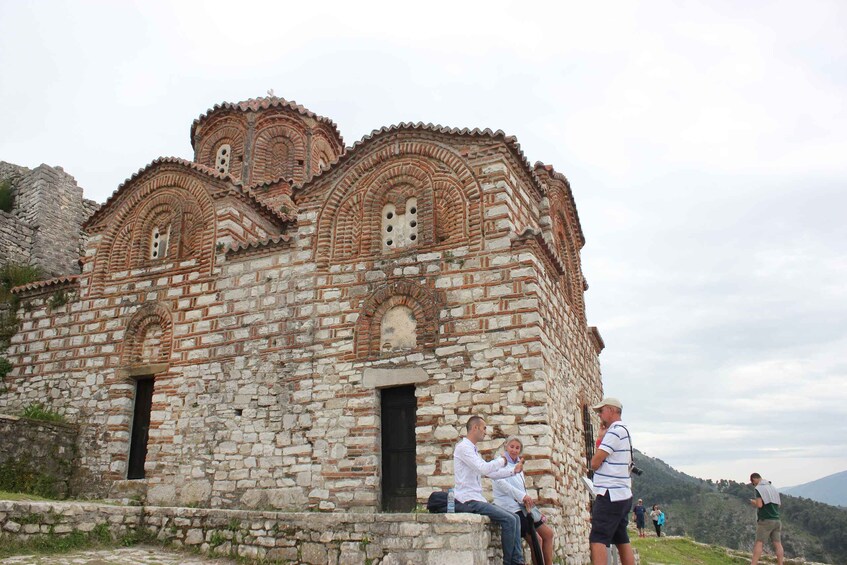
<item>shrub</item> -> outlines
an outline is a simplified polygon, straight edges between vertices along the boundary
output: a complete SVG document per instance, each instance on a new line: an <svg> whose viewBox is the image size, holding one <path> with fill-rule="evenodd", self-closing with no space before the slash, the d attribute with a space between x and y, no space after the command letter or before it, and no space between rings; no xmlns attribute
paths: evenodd
<svg viewBox="0 0 847 565"><path fill-rule="evenodd" d="M16 305L14 302L14 298L9 291L14 287L26 284L40 279L42 274L39 268L32 265L16 263L10 263L0 268L0 302L4 302Z"/></svg>
<svg viewBox="0 0 847 565"><path fill-rule="evenodd" d="M23 410L22 415L25 418L42 421L53 422L65 422L64 417L60 414L45 408L41 403L35 403L28 406Z"/></svg>
<svg viewBox="0 0 847 565"><path fill-rule="evenodd" d="M12 190L11 183L9 180L0 181L0 210L7 212L11 212L14 205L14 194Z"/></svg>

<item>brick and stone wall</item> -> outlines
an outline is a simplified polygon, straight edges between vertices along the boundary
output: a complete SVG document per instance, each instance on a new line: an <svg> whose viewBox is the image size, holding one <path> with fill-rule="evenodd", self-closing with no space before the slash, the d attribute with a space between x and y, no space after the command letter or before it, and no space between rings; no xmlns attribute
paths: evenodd
<svg viewBox="0 0 847 565"><path fill-rule="evenodd" d="M0 161L0 179L9 181L15 197L13 209L8 213L0 211L0 264L11 262L30 264L38 266L46 277L75 274L80 272L78 261L84 244L85 235L81 228L83 222L98 206L94 201L83 199L83 192L74 179L60 167L52 167L43 164L31 170L27 168Z"/></svg>
<svg viewBox="0 0 847 565"><path fill-rule="evenodd" d="M51 407L80 425L80 472L89 494L105 495L134 487L148 503L238 508L377 513L382 507L382 440L381 389L414 384L417 406L414 423L417 502L453 483L452 453L469 415L484 415L492 434L478 447L487 458L494 455L507 435L519 435L525 444L527 485L557 533L557 553L568 562L579 563L587 558L588 496L580 480L586 473L583 408L602 396L596 332L586 325L579 251L584 243L567 181L550 169L529 167L513 140L498 133L449 130L412 125L384 130L362 142L306 184L279 188L296 208L296 219L254 201L251 192L196 164L161 162L128 181L91 221L80 279L20 289L22 323L8 354L15 367L0 409L11 410L49 396ZM177 203L194 199L198 229L178 236L197 245L177 248L175 257L152 261L136 253L150 233L146 218L165 218ZM136 378L155 377L144 480L126 481ZM386 209L415 222L414 231L387 232ZM150 208L161 215L145 215L152 198L171 193L173 205ZM66 304L50 303L57 290L74 297ZM404 233L408 240L387 242L386 233Z"/></svg>
<svg viewBox="0 0 847 565"><path fill-rule="evenodd" d="M6 475L26 475L28 483L37 484L42 493L65 498L71 491L75 465L77 430L75 425L39 421L0 414L0 474L4 475L3 480L22 480L22 476L12 477Z"/></svg>
<svg viewBox="0 0 847 565"><path fill-rule="evenodd" d="M140 530L161 541L180 547L193 548L212 555L237 556L250 559L320 565L399 565L408 563L482 565L502 561L499 534L486 518L473 515L322 513L292 513L172 508L107 506L87 503L43 503L0 501L0 539L26 540L39 535L60 535L106 529L116 541Z"/></svg>

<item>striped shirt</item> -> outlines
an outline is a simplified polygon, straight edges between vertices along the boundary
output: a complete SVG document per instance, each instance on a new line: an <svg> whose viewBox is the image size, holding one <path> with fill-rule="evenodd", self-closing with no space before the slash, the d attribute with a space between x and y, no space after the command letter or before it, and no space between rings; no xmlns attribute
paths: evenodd
<svg viewBox="0 0 847 565"><path fill-rule="evenodd" d="M618 421L613 423L605 433L599 448L609 454L594 474L594 491L599 496L608 493L611 501L625 500L632 497L630 472L631 454L631 441L628 433L622 422Z"/></svg>

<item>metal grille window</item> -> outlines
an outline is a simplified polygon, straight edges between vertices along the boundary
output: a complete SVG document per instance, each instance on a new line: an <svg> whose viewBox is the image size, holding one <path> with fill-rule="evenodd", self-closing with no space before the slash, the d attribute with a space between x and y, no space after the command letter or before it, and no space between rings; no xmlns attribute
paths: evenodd
<svg viewBox="0 0 847 565"><path fill-rule="evenodd" d="M593 477L593 471L591 470L590 463L595 451L595 445L594 430L590 412L588 405L583 405L583 433L585 445L586 461L589 477Z"/></svg>

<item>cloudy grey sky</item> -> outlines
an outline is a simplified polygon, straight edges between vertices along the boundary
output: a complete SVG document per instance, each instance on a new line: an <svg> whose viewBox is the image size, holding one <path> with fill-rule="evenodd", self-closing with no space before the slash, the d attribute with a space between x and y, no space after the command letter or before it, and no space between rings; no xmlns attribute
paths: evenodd
<svg viewBox="0 0 847 565"><path fill-rule="evenodd" d="M784 487L847 469L847 190L847 5L834 2L654 2L642 3L430 2L417 6L394 2L73 2L0 0L0 159L27 166L60 165L76 177L88 197L101 202L130 174L162 154L191 158L190 122L214 103L264 95L270 89L336 121L349 145L376 128L402 121L423 121L458 127L491 127L517 136L530 159L554 164L572 183L587 241L583 253L589 322L598 325L608 346L601 357L607 394L621 397L638 448L698 477L744 479L755 469Z"/></svg>

